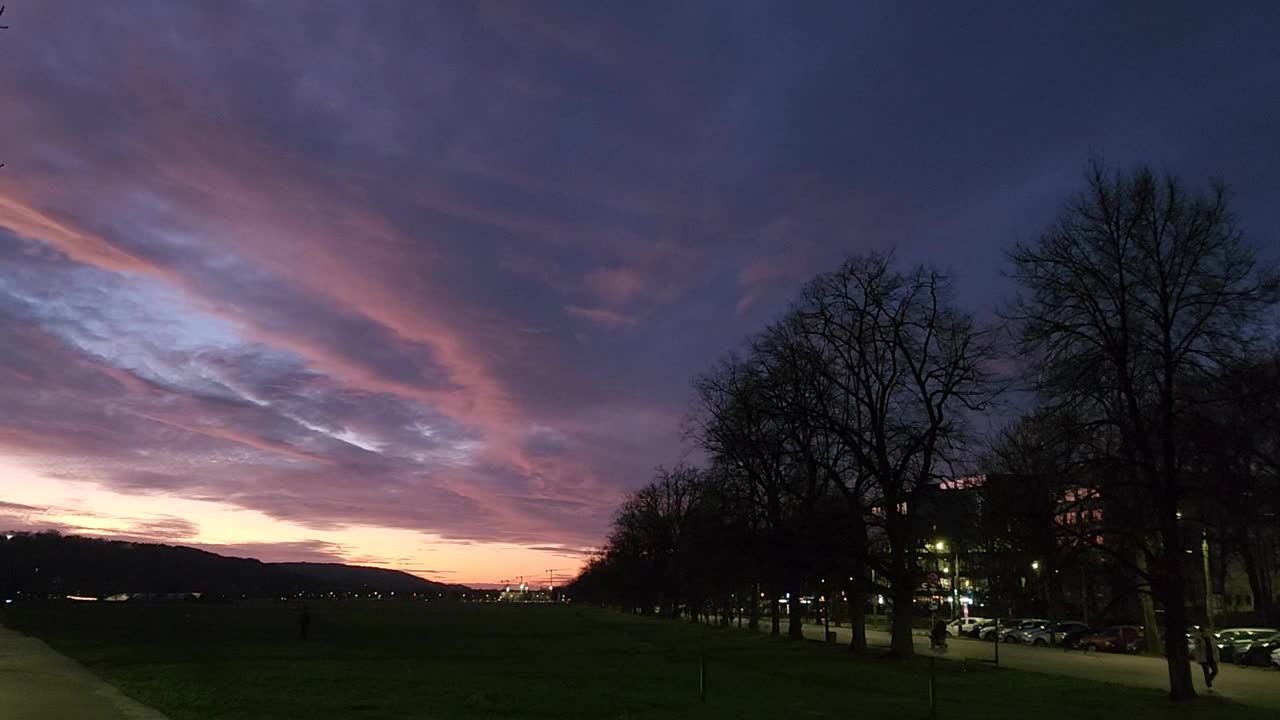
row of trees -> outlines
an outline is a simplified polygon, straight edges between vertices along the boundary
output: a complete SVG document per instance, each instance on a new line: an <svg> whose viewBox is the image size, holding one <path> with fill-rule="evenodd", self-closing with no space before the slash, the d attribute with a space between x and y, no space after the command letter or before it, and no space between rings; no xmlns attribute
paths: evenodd
<svg viewBox="0 0 1280 720"><path fill-rule="evenodd" d="M576 595L673 616L745 607L755 628L760 596L769 598L771 631L780 634L779 596L791 598L789 635L801 634L799 598L806 589L847 596L856 649L866 648L863 615L869 593L892 598L892 654L912 654L911 611L925 576L923 553L940 523L956 525L956 505L946 499L962 478L1003 476L1003 482L973 482L982 501L962 520L975 548L1041 547L1051 581L1068 556L1090 554L1126 571L1143 595L1150 629L1160 623L1171 638L1186 632L1188 526L1209 527L1242 550L1253 531L1275 521L1279 390L1272 313L1280 286L1240 237L1221 186L1200 193L1145 169L1113 174L1094 163L1086 185L1038 240L1009 250L1010 274L1022 290L998 323L984 325L955 303L950 278L926 266L903 269L889 256L859 255L808 283L787 314L695 381L697 399L687 436L706 456L706 466L664 469L620 508L607 544L576 581ZM1193 697L1184 642L1168 643L1171 698ZM986 433L1000 401L1030 410L993 437ZM1256 595L1265 608L1272 594L1259 572ZM1251 564L1262 569L1272 560L1255 555Z"/></svg>

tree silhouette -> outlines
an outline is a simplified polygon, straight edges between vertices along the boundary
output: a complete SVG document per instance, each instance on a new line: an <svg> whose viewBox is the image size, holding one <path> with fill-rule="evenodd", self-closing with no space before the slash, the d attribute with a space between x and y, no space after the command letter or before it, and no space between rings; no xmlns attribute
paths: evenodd
<svg viewBox="0 0 1280 720"><path fill-rule="evenodd" d="M1257 271L1254 250L1245 244L1230 212L1225 189L1219 185L1204 193L1191 193L1174 176L1159 177L1145 167L1128 174L1111 174L1096 161L1087 175L1087 190L1076 196L1038 242L1016 245L1011 254L1014 276L1026 292L1014 306L1012 318L1020 324L1021 350L1032 362L1033 377L1043 397L1116 431L1125 482L1141 487L1153 511L1153 541L1137 558L1153 557L1149 574L1165 610L1166 637L1181 638L1186 630L1183 530L1180 521L1188 483L1186 457L1189 417L1202 388L1224 367L1247 350L1264 312L1276 301L1276 277ZM1171 699L1194 698L1185 643L1172 641L1167 652ZM1151 627L1147 640L1159 642L1159 633Z"/></svg>

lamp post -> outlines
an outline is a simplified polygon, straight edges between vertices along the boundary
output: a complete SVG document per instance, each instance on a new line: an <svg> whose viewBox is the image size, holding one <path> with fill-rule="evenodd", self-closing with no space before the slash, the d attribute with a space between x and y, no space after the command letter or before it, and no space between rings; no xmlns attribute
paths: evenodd
<svg viewBox="0 0 1280 720"><path fill-rule="evenodd" d="M1213 614L1213 596L1211 586L1210 561L1209 556L1209 546L1207 536L1207 529L1202 534L1201 552L1202 552L1205 592L1206 624L1210 632L1214 631Z"/></svg>
<svg viewBox="0 0 1280 720"><path fill-rule="evenodd" d="M951 613L951 619L956 619L959 615L959 597L958 586L960 574L960 568L958 556L958 549L952 545L952 561L950 576L952 598ZM942 540L936 540L932 548L938 553L946 553L946 542Z"/></svg>

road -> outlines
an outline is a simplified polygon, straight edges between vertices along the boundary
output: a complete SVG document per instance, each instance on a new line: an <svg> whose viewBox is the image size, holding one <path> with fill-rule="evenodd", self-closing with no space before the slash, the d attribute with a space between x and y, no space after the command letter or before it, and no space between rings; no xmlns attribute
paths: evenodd
<svg viewBox="0 0 1280 720"><path fill-rule="evenodd" d="M128 698L72 660L56 652L39 640L0 627L0 718L30 720L164 720L163 715Z"/></svg>
<svg viewBox="0 0 1280 720"><path fill-rule="evenodd" d="M1002 643L999 648L1000 666L1021 670L1074 677L1103 682L1164 690L1168 688L1167 664L1163 658L1101 653L1089 653ZM1213 694L1243 704L1280 712L1280 671L1223 664L1214 684ZM994 642L951 638L943 657L953 660L968 659L972 661L991 660L994 656ZM886 632L868 631L868 644L874 647L890 647L890 635ZM822 640L823 627L813 625L805 625L806 637ZM832 628L841 644L850 642L852 632L847 628ZM1203 676L1198 666L1193 666L1193 678L1198 692L1204 693ZM919 636L917 640L917 652L930 653L927 636Z"/></svg>

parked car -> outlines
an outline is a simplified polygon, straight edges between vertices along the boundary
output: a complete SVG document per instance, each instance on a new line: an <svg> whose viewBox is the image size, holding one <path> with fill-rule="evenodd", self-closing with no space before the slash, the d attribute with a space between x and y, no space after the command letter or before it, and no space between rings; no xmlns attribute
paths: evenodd
<svg viewBox="0 0 1280 720"><path fill-rule="evenodd" d="M1270 664L1270 658L1273 652L1280 647L1280 631L1273 635L1252 641L1248 646L1241 650L1236 651L1236 662L1243 665L1266 666Z"/></svg>
<svg viewBox="0 0 1280 720"><path fill-rule="evenodd" d="M1093 628L1085 627L1085 628L1065 634L1059 643L1064 649L1074 649L1083 648L1082 641L1087 637L1100 630L1102 628Z"/></svg>
<svg viewBox="0 0 1280 720"><path fill-rule="evenodd" d="M1022 632L1041 630L1046 628L1051 624L1049 620L1043 619L1026 619L1017 625L1006 630L1002 627L1000 631L1000 639L1004 642L1017 643L1022 641Z"/></svg>
<svg viewBox="0 0 1280 720"><path fill-rule="evenodd" d="M1086 636L1079 642L1079 646L1087 650L1124 653L1134 653L1140 650L1145 640L1144 630L1142 626L1132 625L1122 625L1101 628Z"/></svg>
<svg viewBox="0 0 1280 720"><path fill-rule="evenodd" d="M988 620L984 618L968 617L970 618L958 618L949 622L946 626L947 637L971 636Z"/></svg>
<svg viewBox="0 0 1280 720"><path fill-rule="evenodd" d="M977 637L984 640L993 640L997 639L995 633L998 621L1000 631L1003 633L1006 629L1016 627L1023 621L1019 618L1004 618L997 620L989 620L980 626Z"/></svg>
<svg viewBox="0 0 1280 720"><path fill-rule="evenodd" d="M1235 662L1238 653L1245 651L1254 641L1268 638L1279 631L1274 628L1229 628L1215 633L1221 662Z"/></svg>
<svg viewBox="0 0 1280 720"><path fill-rule="evenodd" d="M1088 630L1088 626L1081 622L1073 621L1066 621L1037 628L1020 630L1018 642L1038 646L1047 646L1053 644L1059 644L1067 635L1080 631Z"/></svg>
<svg viewBox="0 0 1280 720"><path fill-rule="evenodd" d="M1271 664L1278 669L1280 669L1280 649L1272 650L1271 657Z"/></svg>

